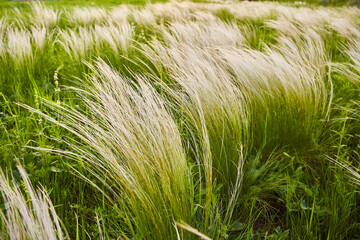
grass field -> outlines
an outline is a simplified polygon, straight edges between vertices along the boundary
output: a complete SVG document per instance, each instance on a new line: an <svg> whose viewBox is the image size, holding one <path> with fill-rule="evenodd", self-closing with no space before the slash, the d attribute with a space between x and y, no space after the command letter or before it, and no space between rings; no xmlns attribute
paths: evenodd
<svg viewBox="0 0 360 240"><path fill-rule="evenodd" d="M342 7L266 2L161 2L146 3L134 0L119 6L117 1L58 1L35 3L0 1L0 188L3 198L0 217L0 239L232 239L360 239L359 157L360 153L360 9L349 6Z"/></svg>

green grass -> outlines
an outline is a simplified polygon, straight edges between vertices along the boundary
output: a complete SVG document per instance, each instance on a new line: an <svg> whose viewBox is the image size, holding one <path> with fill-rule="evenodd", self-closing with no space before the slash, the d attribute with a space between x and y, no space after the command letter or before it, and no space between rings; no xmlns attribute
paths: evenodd
<svg viewBox="0 0 360 240"><path fill-rule="evenodd" d="M358 36L347 37L336 31L326 22L306 28L301 22L286 20L295 26L295 30L287 31L269 21L281 20L280 13L273 10L267 15L244 19L230 6L207 10L203 6L170 3L167 10L148 22L130 14L127 20L132 33L120 32L133 39L120 46L110 41L95 39L109 34L96 32L95 25L109 23L108 14L84 23L70 22L65 13L76 7L103 7L107 12L120 3L130 4L131 11L147 8L144 1L47 1L45 6L63 11L55 25L49 25L44 46L40 48L32 41L29 55L14 54L19 48L5 48L5 54L0 53L0 168L23 189L24 178L16 167L19 162L35 186L42 185L47 192L57 214L72 239L201 239L201 233L212 239L359 239L360 215L358 187L340 164L358 169L360 121L358 87L359 66L355 54L351 58L345 49L351 49ZM30 3L0 1L0 16L7 14L6 28L20 25L27 33L35 23ZM76 37L82 31L91 35L88 45L81 43L66 50L62 44L62 32L72 30ZM22 12L23 22L18 22L14 6ZM9 32L4 31L4 42L8 41ZM198 10L212 15L196 15ZM77 48L84 51L77 57ZM0 42L3 35L0 24Z"/></svg>

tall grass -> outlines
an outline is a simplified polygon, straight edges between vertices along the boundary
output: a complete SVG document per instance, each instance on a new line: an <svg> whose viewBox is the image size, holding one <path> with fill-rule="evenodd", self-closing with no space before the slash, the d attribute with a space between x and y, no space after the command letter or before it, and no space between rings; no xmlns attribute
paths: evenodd
<svg viewBox="0 0 360 240"><path fill-rule="evenodd" d="M73 30L69 29L67 30L59 30L59 34L60 36L57 42L61 44L65 51L70 57L79 62L87 56L90 51L94 46L94 42L93 29L80 27L78 31Z"/></svg>
<svg viewBox="0 0 360 240"><path fill-rule="evenodd" d="M31 5L31 17L30 15L31 22L35 27L39 28L43 27L47 28L54 27L57 23L60 17L61 13L59 10L55 10L46 6L40 2L35 2L35 3Z"/></svg>
<svg viewBox="0 0 360 240"><path fill-rule="evenodd" d="M15 232L17 226L32 239L42 239L44 230L52 238L67 238L58 219L63 219L71 237L77 239L95 238L108 239L271 239L301 238L306 239L355 238L358 231L358 194L352 187L346 188L348 179L342 168L347 169L356 176L358 116L356 87L359 83L360 61L357 10L350 8L321 8L295 7L273 3L208 3L171 2L163 4L149 4L143 7L121 6L113 8L95 7L51 8L37 2L6 13L0 20L0 92L0 132L0 156L5 159L1 167L14 165L14 157L19 158L34 182L44 184L57 208L58 218L47 194L42 190L37 195L32 188L18 198L21 191L4 176L0 181L7 202L17 198L21 209L4 209L3 220L8 230ZM32 186L21 168L26 189ZM23 209L33 220L23 220ZM329 157L339 165L328 162ZM53 223L45 226L44 220Z"/></svg>
<svg viewBox="0 0 360 240"><path fill-rule="evenodd" d="M178 233L183 238L187 238L188 234L176 229L176 221L183 221L192 224L194 201L193 182L190 169L188 165L178 129L174 121L160 97L143 77L135 76L137 84L132 83L129 79L120 75L99 59L94 66L88 65L92 69L92 74L88 76L88 86L84 89L75 89L88 109L86 114L75 109L52 104L48 102L50 107L62 113L62 118L58 120L50 119L71 132L79 138L84 143L75 145L68 143L75 152L60 151L60 153L76 159L80 158L88 165L87 170L93 174L102 182L106 183L111 194L115 197L112 201L117 208L125 226L121 229L123 237L137 236L145 238L174 238Z"/></svg>
<svg viewBox="0 0 360 240"><path fill-rule="evenodd" d="M344 138L339 144L340 145L338 153L340 152L343 154L332 155L328 156L329 160L340 166L349 174L352 181L357 187L360 183L359 166L359 152L357 148L347 151L347 149L351 143L351 138L358 142L358 134L360 114L359 109L360 105L358 99L350 101L346 107L342 107L342 109L346 114L343 126ZM335 65L336 70L355 86L358 92L360 85L359 77L360 79L360 53L359 49L360 45L360 33L353 23L346 21L345 27L341 30L338 24L336 30L342 32L350 41L343 47L344 51L350 59L351 62L344 63ZM341 19L342 22L346 20Z"/></svg>
<svg viewBox="0 0 360 240"><path fill-rule="evenodd" d="M70 10L65 13L67 19L69 23L74 24L78 24L86 26L91 24L95 22L99 23L103 21L106 17L107 13L105 9L92 7L80 8L82 7L74 7L71 12Z"/></svg>
<svg viewBox="0 0 360 240"><path fill-rule="evenodd" d="M14 178L10 184L9 180L1 170L0 175L0 188L5 204L5 211L2 211L0 216L5 228L7 237L12 240L28 239L51 240L57 240L68 239L66 231L57 215L54 207L45 189L40 188L37 190L34 189L24 169L19 164L17 168L21 176L23 185L25 190L21 190L21 186Z"/></svg>
<svg viewBox="0 0 360 240"><path fill-rule="evenodd" d="M31 41L31 35L28 31L24 29L15 28L11 28L7 30L7 51L9 55L14 61L17 65L27 64L32 65L33 55Z"/></svg>
<svg viewBox="0 0 360 240"><path fill-rule="evenodd" d="M178 42L189 45L194 46L204 47L225 46L234 46L234 47L242 45L244 40L244 36L239 30L235 23L225 23L216 19L215 17L211 15L214 18L208 19L191 22L182 23L178 22L171 23L168 29L163 29L163 37L167 44L172 45Z"/></svg>
<svg viewBox="0 0 360 240"><path fill-rule="evenodd" d="M133 27L129 24L125 22L121 23L104 25L103 26L99 25L95 25L94 32L95 42L100 45L103 44L109 44L110 48L113 52L114 54L119 55L121 54L119 53L126 53L130 46L130 42L132 38L133 32Z"/></svg>

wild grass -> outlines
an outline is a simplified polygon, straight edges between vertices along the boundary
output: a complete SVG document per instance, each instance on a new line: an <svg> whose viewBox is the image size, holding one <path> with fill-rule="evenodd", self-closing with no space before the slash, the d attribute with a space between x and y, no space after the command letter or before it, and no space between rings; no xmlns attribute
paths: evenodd
<svg viewBox="0 0 360 240"><path fill-rule="evenodd" d="M4 197L1 207L3 237L11 239L298 239L359 239L359 203L358 182L359 135L359 98L358 94L360 66L358 8L313 7L265 2L228 2L206 3L183 2L151 3L144 6L74 5L36 2L20 4L18 9L0 11L0 155L1 163L0 188ZM44 186L35 191L29 180L36 185Z"/></svg>
<svg viewBox="0 0 360 240"><path fill-rule="evenodd" d="M93 8L95 7L89 8L84 8L76 7L71 10L73 11L67 11L66 14L67 19L70 23L75 24L85 25L85 26L95 22L101 23L105 18L107 13L104 9L100 8Z"/></svg>
<svg viewBox="0 0 360 240"><path fill-rule="evenodd" d="M60 37L58 41L64 49L67 54L72 58L80 62L80 61L86 57L86 56L94 46L94 36L93 29L89 28L80 27L78 31L69 29L67 30L59 30L59 33Z"/></svg>
<svg viewBox="0 0 360 240"><path fill-rule="evenodd" d="M39 27L44 27L48 28L52 27L56 25L61 14L60 10L55 10L51 8L45 6L39 2L37 2L31 5L31 14L29 18L31 19L31 23L36 27L41 28Z"/></svg>
<svg viewBox="0 0 360 240"><path fill-rule="evenodd" d="M131 81L115 72L100 59L92 68L92 74L88 76L88 87L86 91L76 89L87 108L86 114L72 108L52 104L48 102L51 108L58 109L62 112L62 118L60 122L52 118L48 119L64 127L84 142L84 144L74 147L78 152L74 153L59 150L58 152L75 159L81 158L88 164L89 169L101 182L105 182L111 192L116 197L112 201L117 207L126 227L122 229L125 238L128 232L133 235L146 236L150 238L165 238L170 237L175 238L176 221L192 222L193 192L191 172L187 165L185 152L182 146L180 134L174 121L159 96L144 78L135 76L138 85L134 85ZM178 233L184 238L183 233ZM71 142L67 143L72 146ZM89 113L91 117L87 117Z"/></svg>
<svg viewBox="0 0 360 240"><path fill-rule="evenodd" d="M7 44L8 54L18 65L27 64L31 65L33 57L31 41L31 34L27 31L24 29L14 28L10 28L12 29L8 29L7 36Z"/></svg>
<svg viewBox="0 0 360 240"><path fill-rule="evenodd" d="M3 196L5 207L5 211L1 211L1 218L8 235L3 237L16 240L21 239L46 239L51 240L64 239L68 239L66 231L63 226L57 215L54 207L48 195L45 190L40 188L37 190L34 189L24 169L19 164L17 168L21 178L25 191L21 190L21 187L18 182L14 179L10 182L3 172L1 172L0 179L0 189Z"/></svg>
<svg viewBox="0 0 360 240"><path fill-rule="evenodd" d="M108 44L115 55L120 55L121 53L125 54L128 50L130 46L133 35L134 29L131 25L126 22L122 22L124 23L112 24L105 25L103 26L99 25L95 25L94 34L96 44Z"/></svg>

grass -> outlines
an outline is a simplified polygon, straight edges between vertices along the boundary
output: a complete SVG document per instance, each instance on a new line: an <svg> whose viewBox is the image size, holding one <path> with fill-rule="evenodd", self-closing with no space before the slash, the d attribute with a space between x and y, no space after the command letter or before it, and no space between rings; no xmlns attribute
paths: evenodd
<svg viewBox="0 0 360 240"><path fill-rule="evenodd" d="M359 10L354 7L327 7L260 2L195 3L180 2L116 5L120 2L53 1L41 3L0 2L0 88L0 189L2 193L1 237L11 239L355 239L359 238L359 115L359 90L360 56Z"/></svg>
<svg viewBox="0 0 360 240"><path fill-rule="evenodd" d="M5 208L5 213L1 211L1 218L7 231L7 235L1 236L5 238L19 239L23 238L30 239L67 239L68 237L66 232L64 235L62 227L54 208L45 190L39 189L36 193L29 179L21 165L17 165L17 169L21 176L22 180L27 196L25 197L18 186L15 177L12 181L12 186L2 171L0 179L1 191L3 193ZM27 205L28 198L31 202L31 206Z"/></svg>

